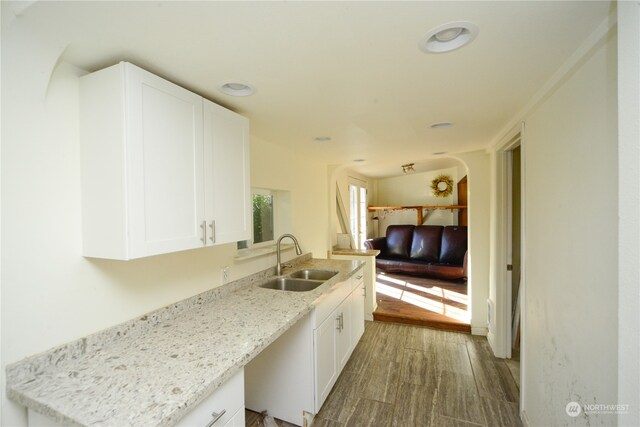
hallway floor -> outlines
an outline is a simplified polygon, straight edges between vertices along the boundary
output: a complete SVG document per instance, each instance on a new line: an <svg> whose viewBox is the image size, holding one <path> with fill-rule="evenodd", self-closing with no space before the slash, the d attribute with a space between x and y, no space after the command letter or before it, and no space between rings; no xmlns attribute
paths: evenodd
<svg viewBox="0 0 640 427"><path fill-rule="evenodd" d="M470 326L467 289L467 283L463 281L449 281L390 273L384 273L378 269L376 280L376 299L378 306L374 313L374 320L385 322L410 324L470 333Z"/></svg>
<svg viewBox="0 0 640 427"><path fill-rule="evenodd" d="M519 393L518 385L519 365L518 360L506 360L493 357L485 337L405 325L366 321L365 333L314 421L313 427L390 427L454 427L501 426L510 427L521 426L518 407ZM257 414L248 412L247 426L257 426ZM278 420L278 425L288 427L292 425Z"/></svg>

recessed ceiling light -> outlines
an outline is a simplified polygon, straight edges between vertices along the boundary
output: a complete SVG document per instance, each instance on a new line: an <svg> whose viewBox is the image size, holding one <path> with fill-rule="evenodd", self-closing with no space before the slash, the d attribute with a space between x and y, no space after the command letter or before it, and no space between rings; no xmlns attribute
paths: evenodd
<svg viewBox="0 0 640 427"><path fill-rule="evenodd" d="M251 95L255 93L255 89L251 86L247 84L235 81L230 81L222 83L217 88L222 92L228 95L242 97Z"/></svg>
<svg viewBox="0 0 640 427"><path fill-rule="evenodd" d="M442 30L438 32L434 35L435 39L440 42L448 42L458 37L463 31L463 27L452 27L454 28L449 28Z"/></svg>
<svg viewBox="0 0 640 427"><path fill-rule="evenodd" d="M314 138L314 141L319 142L327 142L331 140L331 137L325 136L319 136Z"/></svg>
<svg viewBox="0 0 640 427"><path fill-rule="evenodd" d="M435 129L448 128L453 126L453 123L449 122L438 122L440 123L435 123L430 125L431 128Z"/></svg>
<svg viewBox="0 0 640 427"><path fill-rule="evenodd" d="M442 53L452 51L464 46L474 40L478 34L479 30L477 26L471 22L461 21L457 21L441 25L429 31L421 40L419 44L420 49L428 53Z"/></svg>
<svg viewBox="0 0 640 427"><path fill-rule="evenodd" d="M360 162L364 162L365 160L366 159L359 158L357 159L353 159L353 162L360 163Z"/></svg>

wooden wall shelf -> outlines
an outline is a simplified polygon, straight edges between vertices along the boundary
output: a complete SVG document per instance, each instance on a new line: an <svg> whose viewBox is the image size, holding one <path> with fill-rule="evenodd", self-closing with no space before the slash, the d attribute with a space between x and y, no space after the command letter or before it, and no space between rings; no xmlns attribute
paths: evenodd
<svg viewBox="0 0 640 427"><path fill-rule="evenodd" d="M423 211L425 210L429 211L434 210L448 209L452 211L461 209L465 209L468 207L465 205L424 205L420 206L369 206L367 211L376 211L399 210L417 210L417 224L422 225L424 218Z"/></svg>

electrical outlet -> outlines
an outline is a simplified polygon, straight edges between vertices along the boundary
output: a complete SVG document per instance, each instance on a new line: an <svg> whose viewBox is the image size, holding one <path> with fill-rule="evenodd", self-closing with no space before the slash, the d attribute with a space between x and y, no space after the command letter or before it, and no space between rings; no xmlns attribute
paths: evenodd
<svg viewBox="0 0 640 427"><path fill-rule="evenodd" d="M226 266L221 269L222 283L223 284L225 284L229 282L229 268L230 267Z"/></svg>

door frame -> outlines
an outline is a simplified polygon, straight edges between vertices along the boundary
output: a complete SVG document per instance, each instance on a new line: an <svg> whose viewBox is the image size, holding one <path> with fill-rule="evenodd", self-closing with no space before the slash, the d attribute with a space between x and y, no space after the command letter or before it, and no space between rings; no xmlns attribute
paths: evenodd
<svg viewBox="0 0 640 427"><path fill-rule="evenodd" d="M514 336L512 315L513 311L513 271L508 269L507 265L513 265L513 159L513 152L516 148L521 147L521 135L519 132L513 141L505 147L503 151L506 171L505 172L506 188L504 200L506 214L504 223L505 229L504 250L505 262L501 265L505 266L504 274L505 280L505 322L508 322L509 327L505 327L504 342L505 340L505 358L511 358L512 354ZM522 161L520 166L522 171ZM522 202L521 204L521 214L522 212Z"/></svg>
<svg viewBox="0 0 640 427"><path fill-rule="evenodd" d="M525 239L525 215L526 195L525 178L526 148L524 133L524 122L510 130L495 151L495 171L496 189L494 205L495 211L495 232L494 249L495 257L492 261L493 276L495 283L495 311L491 321L489 339L493 350L496 357L511 358L512 327L511 322L511 296L510 275L506 267L510 263L511 225L510 219L511 203L511 189L510 180L512 164L512 150L518 146L521 147L521 264L520 296L521 346L524 338L524 318L523 313L525 289Z"/></svg>

